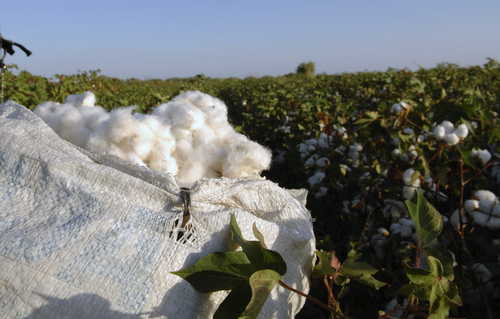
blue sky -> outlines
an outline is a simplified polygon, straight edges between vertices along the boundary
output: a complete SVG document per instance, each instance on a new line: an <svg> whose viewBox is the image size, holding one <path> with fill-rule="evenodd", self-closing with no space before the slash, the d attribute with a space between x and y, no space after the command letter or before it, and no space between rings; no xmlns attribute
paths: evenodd
<svg viewBox="0 0 500 319"><path fill-rule="evenodd" d="M416 69L420 66L429 68L443 62L455 63L464 66L485 64L488 56L500 61L500 0L468 1L404 1L346 0L316 1L259 1L218 0L214 1L132 1L128 0L116 1L8 0L0 2L0 31L5 38L21 43L34 53L28 58L19 48L13 56L5 57L6 64L14 63L33 74L51 77L57 74L74 74L78 72L101 69L101 74L125 79L133 77L140 79L157 78L188 77L202 73L210 77L278 76L293 72L301 62L313 61L316 65L316 72L329 74L364 71L385 71L388 67Z"/></svg>

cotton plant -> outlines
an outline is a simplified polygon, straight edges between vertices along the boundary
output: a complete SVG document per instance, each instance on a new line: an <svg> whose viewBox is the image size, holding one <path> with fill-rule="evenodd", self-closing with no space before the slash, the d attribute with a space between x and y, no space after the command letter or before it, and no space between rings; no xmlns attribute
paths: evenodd
<svg viewBox="0 0 500 319"><path fill-rule="evenodd" d="M490 160L492 156L490 152L487 150L477 149L473 149L471 152L472 156L478 160L483 166L487 164Z"/></svg>
<svg viewBox="0 0 500 319"><path fill-rule="evenodd" d="M488 228L492 230L500 229L500 202L498 197L490 191L484 190L480 190L475 192L473 199L467 200L464 204L462 216L462 222L466 223L472 220L478 225ZM455 229L460 230L460 213L458 209L450 216L450 222Z"/></svg>
<svg viewBox="0 0 500 319"><path fill-rule="evenodd" d="M464 124L460 124L457 128L450 122L445 120L441 124L436 126L433 133L437 141L444 141L447 145L452 146L457 145L461 141L466 138L469 132L468 127Z"/></svg>
<svg viewBox="0 0 500 319"><path fill-rule="evenodd" d="M401 101L401 102L393 104L391 108L391 112L398 116L401 116L408 113L410 111L411 107L409 104L403 101Z"/></svg>
<svg viewBox="0 0 500 319"><path fill-rule="evenodd" d="M405 185L404 185L402 190L404 199L409 199L413 194L420 186L421 182L419 178L420 175L418 171L417 172L412 168L408 168L403 174L403 181Z"/></svg>

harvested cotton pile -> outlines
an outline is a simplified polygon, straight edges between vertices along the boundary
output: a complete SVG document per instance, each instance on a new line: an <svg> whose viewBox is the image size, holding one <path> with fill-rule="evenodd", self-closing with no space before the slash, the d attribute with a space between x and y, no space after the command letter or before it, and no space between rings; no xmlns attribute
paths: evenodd
<svg viewBox="0 0 500 319"><path fill-rule="evenodd" d="M189 186L202 177L213 178L223 177L238 178L249 176L269 168L271 161L271 151L250 140L246 136L236 133L228 121L226 105L220 100L198 91L189 91L178 96L171 101L163 104L154 109L152 114L146 115L133 112L135 107L123 107L108 113L104 108L95 105L95 95L90 92L68 96L63 104L49 101L38 105L33 112L41 117L61 138L90 151L115 155L128 161L176 176L179 186Z"/></svg>

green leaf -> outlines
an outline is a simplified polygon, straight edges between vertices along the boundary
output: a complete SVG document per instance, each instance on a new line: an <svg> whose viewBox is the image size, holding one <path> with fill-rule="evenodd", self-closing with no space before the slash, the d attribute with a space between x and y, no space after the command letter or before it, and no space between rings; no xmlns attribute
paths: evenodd
<svg viewBox="0 0 500 319"><path fill-rule="evenodd" d="M215 252L203 257L193 266L173 273L188 281L196 290L202 293L209 293L221 290L231 290L226 299L222 302L214 315L215 319L252 318L257 317L270 292L286 271L286 264L279 253L263 248L260 244L265 245L263 235L258 231L255 222L253 226L254 235L261 241L246 241L242 236L233 214L231 222L231 237L242 247L243 251L231 252Z"/></svg>
<svg viewBox="0 0 500 319"><path fill-rule="evenodd" d="M477 117L474 107L469 105L457 105L453 103L449 102L440 102L435 105L435 110L432 119L433 122L440 122L446 119L454 124L458 122L462 118L471 121L473 120L473 117Z"/></svg>
<svg viewBox="0 0 500 319"><path fill-rule="evenodd" d="M355 280L378 290L381 287L387 284L387 283L379 281L372 277L372 275L379 271L375 268L364 262L356 262L354 258L347 258L342 265L339 270L339 274L344 277Z"/></svg>
<svg viewBox="0 0 500 319"><path fill-rule="evenodd" d="M370 118L374 120L378 118L378 112L372 111L366 111L365 114Z"/></svg>
<svg viewBox="0 0 500 319"><path fill-rule="evenodd" d="M438 259L442 264L444 272L444 275L447 279L452 280L454 279L453 262L453 257L450 251L446 249L446 244L434 240L424 245L423 252L427 259L430 255L431 256Z"/></svg>
<svg viewBox="0 0 500 319"><path fill-rule="evenodd" d="M442 218L440 214L425 198L422 194L421 190L419 190L413 194L411 198L405 201L406 205L415 224L417 234L422 245L423 245L435 239L441 232L443 225Z"/></svg>
<svg viewBox="0 0 500 319"><path fill-rule="evenodd" d="M172 273L186 280L198 291L204 293L208 293L221 290L230 290L238 286L248 282L251 275L256 271L255 267L251 264L244 252L215 252L203 257L194 265L183 270Z"/></svg>
<svg viewBox="0 0 500 319"><path fill-rule="evenodd" d="M458 149L465 164L475 169L477 169L477 167L474 161L471 151L468 151L465 147L464 145L460 145L459 144Z"/></svg>
<svg viewBox="0 0 500 319"><path fill-rule="evenodd" d="M217 310L214 314L213 319L235 319L240 318L241 315L245 310L251 300L252 296L252 290L250 284L246 283L233 289L219 306Z"/></svg>
<svg viewBox="0 0 500 319"><path fill-rule="evenodd" d="M444 276L444 269L442 264L436 257L429 256L427 260L431 271L420 268L413 268L404 263L403 264L411 283L400 288L395 294L410 294L421 300L428 300L430 304L429 315L433 315L436 318L444 318L448 315L450 307L462 304L459 295L457 286L454 283Z"/></svg>
<svg viewBox="0 0 500 319"><path fill-rule="evenodd" d="M437 169L438 177L441 183L441 184L446 185L448 184L448 176L449 164L448 162L444 162L440 164L439 164Z"/></svg>
<svg viewBox="0 0 500 319"><path fill-rule="evenodd" d="M317 264L313 267L312 276L315 278L320 278L326 275L332 276L336 273L336 269L331 266L332 257L336 256L332 253L321 251L315 251L316 254L319 260Z"/></svg>
<svg viewBox="0 0 500 319"><path fill-rule="evenodd" d="M274 271L269 269L266 269L255 272L250 278L249 283L251 287L252 292L252 296L250 301L244 311L239 318L252 319L257 318L260 311L268 297L268 296L274 287L281 279L281 275Z"/></svg>
<svg viewBox="0 0 500 319"><path fill-rule="evenodd" d="M263 248L268 249L268 247L266 246L263 234L259 231L257 227L255 222L254 221L253 228L253 233L254 235L258 240Z"/></svg>
<svg viewBox="0 0 500 319"><path fill-rule="evenodd" d="M233 213L231 220L231 238L238 244L242 247L243 251L246 255L251 263L257 270L266 269L271 269L277 272L281 275L285 274L287 270L286 264L284 260L281 255L277 252L263 248L259 241L246 241L243 237L239 228L236 221L235 215Z"/></svg>
<svg viewBox="0 0 500 319"><path fill-rule="evenodd" d="M366 123L366 124L359 126L362 128L369 126L371 123L375 121L376 120L374 120L370 118L362 118L360 119L359 119L352 124L356 124L355 125Z"/></svg>

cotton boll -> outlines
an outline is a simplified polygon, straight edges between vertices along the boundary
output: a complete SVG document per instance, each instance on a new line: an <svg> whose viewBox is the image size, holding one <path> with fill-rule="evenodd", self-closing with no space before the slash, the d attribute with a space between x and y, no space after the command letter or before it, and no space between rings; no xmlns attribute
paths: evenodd
<svg viewBox="0 0 500 319"><path fill-rule="evenodd" d="M450 146L453 146L459 143L460 141L459 137L454 133L450 133L452 134L446 134L445 139L446 144Z"/></svg>
<svg viewBox="0 0 500 319"><path fill-rule="evenodd" d="M266 169L268 169L271 163L272 154L269 150L252 141L239 141L227 147L222 159L222 175L231 178L239 178L249 176L255 173L259 173Z"/></svg>
<svg viewBox="0 0 500 319"><path fill-rule="evenodd" d="M491 158L492 157L490 152L487 150L483 150L473 149L472 151L472 155L480 160L480 161L482 165L486 165L486 164Z"/></svg>
<svg viewBox="0 0 500 319"><path fill-rule="evenodd" d="M391 112L397 115L402 115L403 111L402 113L403 109L402 106L398 103L397 103L393 105L391 109Z"/></svg>
<svg viewBox="0 0 500 319"><path fill-rule="evenodd" d="M315 139L308 139L310 140L306 140L305 143L306 145L311 146L316 146L317 144L317 140Z"/></svg>
<svg viewBox="0 0 500 319"><path fill-rule="evenodd" d="M446 135L452 133L455 129L454 125L451 122L447 121L443 121L440 126L444 127Z"/></svg>
<svg viewBox="0 0 500 319"><path fill-rule="evenodd" d="M95 106L96 100L95 94L89 91L88 91L81 94L70 95L65 98L64 104L69 103L69 104L73 104L76 108L83 106L91 107Z"/></svg>
<svg viewBox="0 0 500 319"><path fill-rule="evenodd" d="M329 145L326 139L322 139L318 140L318 146L323 149L328 149L329 147Z"/></svg>
<svg viewBox="0 0 500 319"><path fill-rule="evenodd" d="M494 202L491 201L486 199L484 199L479 201L479 210L483 212L488 214L491 213L491 212L493 208Z"/></svg>
<svg viewBox="0 0 500 319"><path fill-rule="evenodd" d="M481 212L476 212L473 217L475 222L479 225L485 227L487 223L490 218L490 216Z"/></svg>
<svg viewBox="0 0 500 319"><path fill-rule="evenodd" d="M308 152L307 148L308 150L308 146L304 143L300 143L299 146L299 152L302 153L306 153Z"/></svg>
<svg viewBox="0 0 500 319"><path fill-rule="evenodd" d="M444 139L446 134L446 132L445 128L441 126L437 126L434 130L434 132L433 132L436 139L436 140L440 141Z"/></svg>
<svg viewBox="0 0 500 319"><path fill-rule="evenodd" d="M327 188L322 186L323 187L320 187L318 191L315 195L315 198L321 198L327 195L328 191L328 189Z"/></svg>
<svg viewBox="0 0 500 319"><path fill-rule="evenodd" d="M408 301L405 299L402 307L400 308L403 310L394 310L394 309L398 303L396 298L395 298L392 300L387 304L385 312L386 314L391 313L390 317L393 318L399 318L403 313L403 311L407 306ZM392 314L391 312L392 310Z"/></svg>
<svg viewBox="0 0 500 319"><path fill-rule="evenodd" d="M324 168L330 164L330 162L328 158L318 158L320 159L316 160L316 166L321 167L319 168Z"/></svg>
<svg viewBox="0 0 500 319"><path fill-rule="evenodd" d="M406 225L402 225L400 229L401 237L406 238L407 238L411 237L412 233L412 229L408 226Z"/></svg>
<svg viewBox="0 0 500 319"><path fill-rule="evenodd" d="M492 230L500 229L500 216L491 216L491 217L488 221L486 225L486 227L487 227Z"/></svg>
<svg viewBox="0 0 500 319"><path fill-rule="evenodd" d="M402 192L403 192L403 196L406 200L407 199L411 198L414 193L416 190L416 188L409 186L404 186Z"/></svg>
<svg viewBox="0 0 500 319"><path fill-rule="evenodd" d="M315 154L309 158L304 164L304 167L310 166L314 165L314 164L316 160L319 156L320 155Z"/></svg>
<svg viewBox="0 0 500 319"><path fill-rule="evenodd" d="M414 134L413 130L410 128L405 128L403 132L406 134L413 136Z"/></svg>
<svg viewBox="0 0 500 319"><path fill-rule="evenodd" d="M413 220L405 218L402 218L397 222L404 226L407 226L411 228L411 229L415 229L415 222L414 224Z"/></svg>
<svg viewBox="0 0 500 319"><path fill-rule="evenodd" d="M325 173L321 172L316 172L315 174L308 179L308 183L310 184L310 188L311 188L315 187L313 186L321 182L324 178L326 176Z"/></svg>
<svg viewBox="0 0 500 319"><path fill-rule="evenodd" d="M392 223L394 224L391 224L390 228L390 232L394 234L402 232L401 231L401 224L397 223Z"/></svg>
<svg viewBox="0 0 500 319"><path fill-rule="evenodd" d="M496 195L490 191L484 190L480 190L476 192L475 191L474 195L477 199L482 200L484 199L493 202L495 202L497 199Z"/></svg>
<svg viewBox="0 0 500 319"><path fill-rule="evenodd" d="M412 175L413 175L415 171L411 168L408 168L403 174L403 180L405 183L406 184L412 184Z"/></svg>
<svg viewBox="0 0 500 319"><path fill-rule="evenodd" d="M454 212L450 217L449 221L452 226L458 231L460 230L460 216L459 211L458 209L454 211ZM466 214L463 213L463 217L462 219L463 223L467 223L469 221Z"/></svg>
<svg viewBox="0 0 500 319"><path fill-rule="evenodd" d="M461 124L457 127L458 128L454 130L454 135L455 133L458 137L465 138L467 137L469 131L466 125L465 124Z"/></svg>

